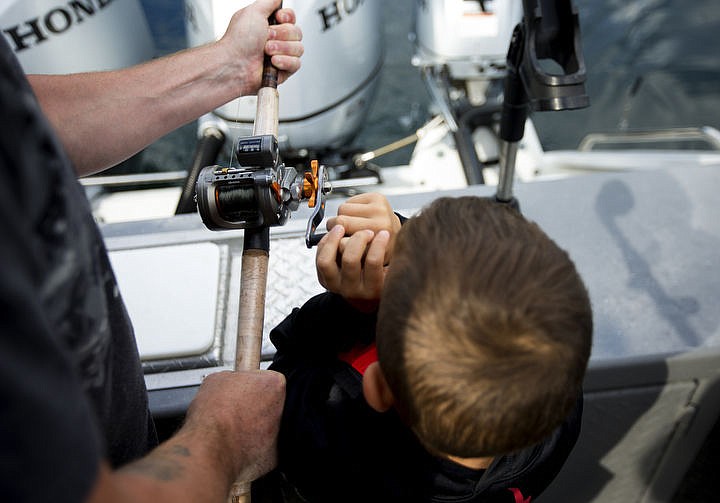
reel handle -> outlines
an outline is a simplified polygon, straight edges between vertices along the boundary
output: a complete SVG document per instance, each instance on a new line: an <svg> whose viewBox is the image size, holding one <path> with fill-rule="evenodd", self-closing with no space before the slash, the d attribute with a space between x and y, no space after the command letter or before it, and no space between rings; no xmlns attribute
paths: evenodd
<svg viewBox="0 0 720 503"><path fill-rule="evenodd" d="M311 173L306 173L303 185L303 195L309 199L308 206L314 209L312 214L308 221L305 236L305 240L307 248L311 248L319 243L325 233L317 233L316 230L323 220L325 209L325 195L332 190L326 178L325 166L319 165L317 160L311 160Z"/></svg>

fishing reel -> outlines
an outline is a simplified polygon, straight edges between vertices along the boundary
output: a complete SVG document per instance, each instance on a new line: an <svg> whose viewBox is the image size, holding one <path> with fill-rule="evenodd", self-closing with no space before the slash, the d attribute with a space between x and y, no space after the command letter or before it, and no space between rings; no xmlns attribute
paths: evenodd
<svg viewBox="0 0 720 503"><path fill-rule="evenodd" d="M325 167L312 160L310 172L299 174L295 168L286 166L281 162L277 140L273 134L241 138L235 149L239 167L208 166L202 169L196 182L196 199L199 214L207 227L212 230L235 229L252 229L284 225L292 212L298 209L300 201L308 199L308 206L314 210L309 220L305 236L308 248L318 243L321 237L315 232L324 215L325 196L331 189L327 179Z"/></svg>

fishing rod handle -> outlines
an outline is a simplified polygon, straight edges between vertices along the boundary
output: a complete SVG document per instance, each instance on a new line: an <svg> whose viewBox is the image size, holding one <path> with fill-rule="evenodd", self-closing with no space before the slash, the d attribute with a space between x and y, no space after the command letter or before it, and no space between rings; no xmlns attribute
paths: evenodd
<svg viewBox="0 0 720 503"><path fill-rule="evenodd" d="M253 135L272 135L277 138L278 132L278 107L279 101L277 88L264 87L258 90L256 116L253 131Z"/></svg>
<svg viewBox="0 0 720 503"><path fill-rule="evenodd" d="M278 83L278 69L272 65L270 56L265 54L260 88L257 95L257 104L253 135L259 135L272 134L277 138L278 133L279 111L279 97L277 89ZM275 17L275 13L273 13L268 20L270 25L277 24Z"/></svg>
<svg viewBox="0 0 720 503"><path fill-rule="evenodd" d="M263 326L264 322L264 311L269 254L263 250L246 250L242 256L242 265L240 302L235 369L240 370L251 370L258 369L260 365Z"/></svg>

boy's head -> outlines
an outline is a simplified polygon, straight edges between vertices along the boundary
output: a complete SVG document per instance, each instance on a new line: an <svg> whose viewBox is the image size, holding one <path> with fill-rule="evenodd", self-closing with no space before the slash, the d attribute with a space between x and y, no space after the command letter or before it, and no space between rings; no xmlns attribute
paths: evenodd
<svg viewBox="0 0 720 503"><path fill-rule="evenodd" d="M397 238L378 313L377 334L379 366L395 408L427 448L435 453L467 458L499 455L537 443L561 424L578 398L591 349L592 315L587 292L569 256L537 226L506 205L481 197L439 198L404 225Z"/></svg>

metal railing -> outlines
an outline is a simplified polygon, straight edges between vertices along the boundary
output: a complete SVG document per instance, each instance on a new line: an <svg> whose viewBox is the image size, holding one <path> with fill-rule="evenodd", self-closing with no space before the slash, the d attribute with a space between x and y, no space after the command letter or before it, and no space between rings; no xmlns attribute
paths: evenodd
<svg viewBox="0 0 720 503"><path fill-rule="evenodd" d="M631 131L608 133L592 133L585 136L578 146L578 150L585 152L597 150L602 150L603 145L607 151L611 145L616 149L632 146L636 147L641 145L648 146L655 144L658 149L672 144L675 151L679 144L701 143L709 147L702 150L720 150L720 131L710 126L702 127L676 128L640 131Z"/></svg>

